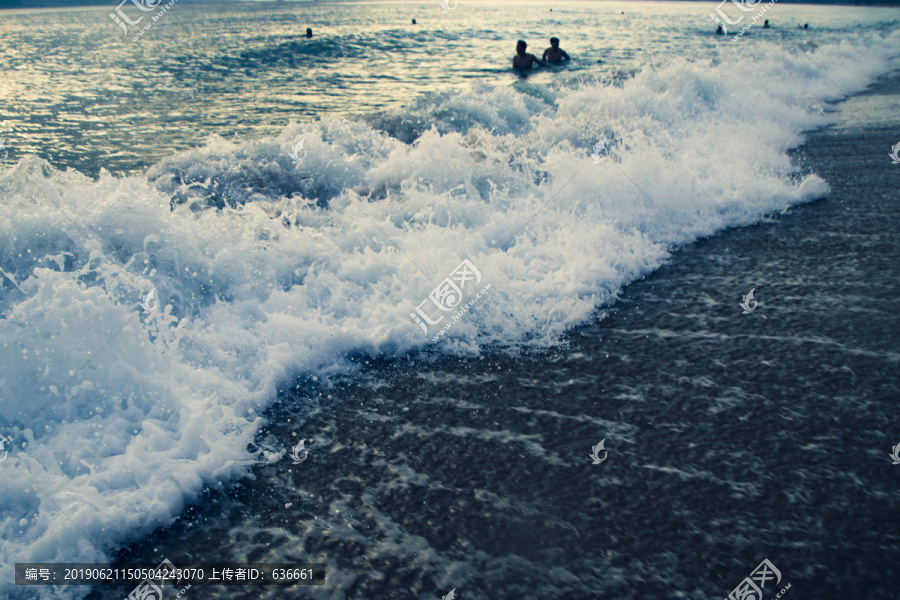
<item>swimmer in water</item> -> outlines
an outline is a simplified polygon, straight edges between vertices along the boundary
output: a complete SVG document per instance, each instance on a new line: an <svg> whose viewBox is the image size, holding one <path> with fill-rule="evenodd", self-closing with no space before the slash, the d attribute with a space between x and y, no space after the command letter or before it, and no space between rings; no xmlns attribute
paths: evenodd
<svg viewBox="0 0 900 600"><path fill-rule="evenodd" d="M770 28L769 21L767 18L764 23L763 28Z"/></svg>
<svg viewBox="0 0 900 600"><path fill-rule="evenodd" d="M550 64L559 64L570 59L569 55L563 50L559 48L559 39L553 36L550 40L551 47L546 49L543 54L542 59Z"/></svg>
<svg viewBox="0 0 900 600"><path fill-rule="evenodd" d="M547 66L549 65L532 54L526 53L527 43L522 40L518 40L516 47L517 55L513 58L512 65L514 69L521 70L527 70L532 68L535 63L541 66Z"/></svg>
<svg viewBox="0 0 900 600"><path fill-rule="evenodd" d="M724 31L721 24L719 24L716 31L715 32L716 35L724 35L725 32Z"/></svg>
<svg viewBox="0 0 900 600"><path fill-rule="evenodd" d="M312 30L311 28L307 28L306 31L306 37L308 38L312 38L313 36Z"/></svg>

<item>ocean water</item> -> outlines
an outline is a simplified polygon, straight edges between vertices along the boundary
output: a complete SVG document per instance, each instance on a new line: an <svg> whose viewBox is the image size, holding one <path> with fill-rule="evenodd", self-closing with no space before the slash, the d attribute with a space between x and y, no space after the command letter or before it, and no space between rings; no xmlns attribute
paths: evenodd
<svg viewBox="0 0 900 600"><path fill-rule="evenodd" d="M665 597L713 597L687 575L712 576L702 563L654 576L651 563L679 562L675 545L646 560L656 526L668 545L678 538L657 510L645 517L654 527L601 517L607 503L591 493L554 499L568 510L585 502L596 520L547 517L545 529L522 528L552 510L553 489L576 493L549 475L574 477L598 431L620 444L652 443L638 424L616 416L616 405L643 397L626 385L613 394L565 394L578 373L597 368L595 353L565 354L574 328L593 328L591 343L627 331L616 312L630 300L625 287L664 269L678 269L680 285L701 286L702 240L779 216L830 194L829 165L870 147L873 129L897 131L896 90L841 101L896 71L900 42L896 10L775 5L766 13L775 29L755 25L738 40L712 35L711 5L690 3L563 3L555 7L517 2L462 4L447 13L430 4L327 3L220 6L176 5L135 43L100 9L7 12L2 23L2 133L8 153L0 177L0 355L0 426L9 442L0 507L0 589L10 597L77 598L100 590L13 587L8 581L15 561L105 561L115 555L155 557L161 547L196 558L219 545L218 559L317 558L331 567L327 588L289 593L338 598L431 598L459 586L461 597ZM477 269L487 294L434 343L409 316L465 258ZM574 63L524 80L507 70L516 38L526 38L537 55L549 35L560 36ZM644 464L638 482L650 471L724 485L730 492L705 495L710 503L760 496L750 483L715 476L694 461L688 465ZM660 368L661 361L603 349L610 380ZM865 129L844 151L806 162L796 151L819 129L818 143ZM697 517L688 531L711 550L740 545L741 531L719 529ZM717 575L724 596L765 557L755 550ZM613 541L605 557L584 547L593 564L573 561L581 539L596 541L598 521ZM713 415L758 396L737 383L707 408ZM284 467L292 441L310 439L311 460L300 468ZM482 446L467 463L442 454L448 438ZM813 579L835 561L795 564L793 573ZM651 313L656 327L628 335L667 336L664 307ZM814 501L806 487L786 496L798 511ZM490 459L498 447L513 451L528 466ZM390 458L363 436L397 440ZM633 488L636 476L625 471L605 483ZM878 358L897 368L890 335ZM230 597L234 589L202 588L197 597ZM482 535L452 537L443 520ZM671 373L672 382L686 376L702 392L704 375ZM518 428L511 414L549 429ZM287 597L282 590L255 590L253 597ZM529 367L521 377L503 378L512 365ZM633 546L615 546L630 533L642 533ZM678 248L691 248L693 262L679 262ZM896 377L870 386L896 391ZM747 515L745 529L765 526ZM247 512L259 503L268 519ZM419 422L396 416L419 411Z"/></svg>

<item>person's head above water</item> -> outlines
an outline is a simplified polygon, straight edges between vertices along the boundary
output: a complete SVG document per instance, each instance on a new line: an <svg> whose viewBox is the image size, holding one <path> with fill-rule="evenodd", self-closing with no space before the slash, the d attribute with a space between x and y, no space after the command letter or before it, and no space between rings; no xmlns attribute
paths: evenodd
<svg viewBox="0 0 900 600"><path fill-rule="evenodd" d="M309 38L313 37L312 29L311 28L307 28L306 31L306 37Z"/></svg>
<svg viewBox="0 0 900 600"><path fill-rule="evenodd" d="M522 40L518 40L516 45L516 49L517 53L521 54L525 53L526 47L527 49L527 44L526 42Z"/></svg>
<svg viewBox="0 0 900 600"><path fill-rule="evenodd" d="M570 59L569 55L559 47L560 42L558 37L551 37L550 40L551 47L546 49L543 54L543 60L550 64L559 64Z"/></svg>

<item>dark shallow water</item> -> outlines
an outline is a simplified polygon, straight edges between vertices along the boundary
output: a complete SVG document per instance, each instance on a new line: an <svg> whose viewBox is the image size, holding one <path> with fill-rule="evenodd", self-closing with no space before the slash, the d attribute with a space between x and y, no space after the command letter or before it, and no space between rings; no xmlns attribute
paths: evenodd
<svg viewBox="0 0 900 600"><path fill-rule="evenodd" d="M900 470L887 455L900 438L897 420L900 385L898 250L900 169L886 157L897 129L872 125L837 127L812 134L795 159L831 183L831 196L747 228L732 230L679 251L669 265L629 287L603 320L571 332L562 348L514 356L489 351L479 358L371 362L352 383L318 384L314 397L284 395L261 442L280 449L306 437L310 458L297 467L286 457L223 493L209 492L203 503L190 507L175 526L122 553L122 558L152 562L164 556L175 562L254 561L326 562L329 582L322 588L193 588L186 598L439 598L454 587L459 600L565 598L722 599L766 557L782 571L781 587L766 587L766 600L789 582L788 600L840 598L896 599L900 572ZM895 78L859 97L859 102L897 102ZM609 456L603 464L591 465L590 447L605 438ZM759 307L744 316L738 302L754 287Z"/></svg>

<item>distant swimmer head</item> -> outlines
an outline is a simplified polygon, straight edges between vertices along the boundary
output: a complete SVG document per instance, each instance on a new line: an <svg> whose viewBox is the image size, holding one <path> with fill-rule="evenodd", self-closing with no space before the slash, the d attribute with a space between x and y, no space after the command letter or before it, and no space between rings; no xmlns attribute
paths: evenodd
<svg viewBox="0 0 900 600"><path fill-rule="evenodd" d="M550 41L550 43L551 47L555 49L559 47L559 43L560 43L559 39L555 37L551 37L549 41Z"/></svg>
<svg viewBox="0 0 900 600"><path fill-rule="evenodd" d="M516 45L516 49L517 53L522 54L524 54L527 48L527 43L523 40L518 40Z"/></svg>
<svg viewBox="0 0 900 600"><path fill-rule="evenodd" d="M721 35L725 33L721 24L719 24L716 31L715 32L716 34Z"/></svg>
<svg viewBox="0 0 900 600"><path fill-rule="evenodd" d="M313 36L312 30L311 28L307 28L306 31L306 37L308 38L312 38Z"/></svg>
<svg viewBox="0 0 900 600"><path fill-rule="evenodd" d="M766 19L763 26L764 28L768 28L770 27L768 18Z"/></svg>
<svg viewBox="0 0 900 600"><path fill-rule="evenodd" d="M412 20L412 24L416 24L416 20L414 17Z"/></svg>
<svg viewBox="0 0 900 600"><path fill-rule="evenodd" d="M803 28L806 29L810 28L809 27L808 24L804 24Z"/></svg>

